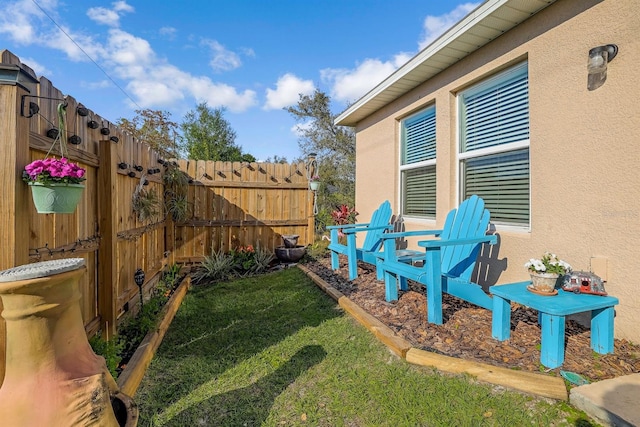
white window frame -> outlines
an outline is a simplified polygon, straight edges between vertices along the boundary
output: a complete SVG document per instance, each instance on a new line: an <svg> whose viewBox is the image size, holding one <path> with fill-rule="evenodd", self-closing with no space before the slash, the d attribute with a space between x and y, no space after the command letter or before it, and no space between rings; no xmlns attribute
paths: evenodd
<svg viewBox="0 0 640 427"><path fill-rule="evenodd" d="M403 176L404 172L411 170L419 169L425 167L436 167L437 157L437 147L436 150L436 155L434 158L407 164L403 164L403 158L405 150L405 142L404 138L405 130L405 124L409 121L419 116L428 114L429 110L433 110L434 120L436 120L435 113L436 104L430 104L419 111L401 120L399 124L400 128L399 137L399 155L398 160L399 168L399 178L398 183L399 187L400 201L399 211L404 219L408 219L413 221L429 223L435 223L436 217L436 212L432 215L413 215L405 213L404 209L405 203L405 192ZM436 184L436 193L437 191L437 182ZM434 207L436 202L434 199Z"/></svg>
<svg viewBox="0 0 640 427"><path fill-rule="evenodd" d="M464 186L465 180L463 174L464 169L462 165L465 160L480 158L486 156L513 152L526 149L530 151L530 137L514 142L506 143L483 148L475 149L468 151L463 151L463 142L462 138L464 125L462 111L463 105L463 96L472 93L481 91L489 87L497 85L511 77L514 74L521 73L523 68L526 68L528 73L528 61L526 61L498 73L482 81L459 92L457 98L458 123L457 150L458 159L456 163L458 169L457 174L459 181L458 191L460 200L464 195ZM531 201L531 161L529 156L529 203L528 224L523 224L495 221L492 218L492 223L499 229L503 230L524 231L530 231L531 227L532 212ZM528 96L527 101L530 107L530 96Z"/></svg>

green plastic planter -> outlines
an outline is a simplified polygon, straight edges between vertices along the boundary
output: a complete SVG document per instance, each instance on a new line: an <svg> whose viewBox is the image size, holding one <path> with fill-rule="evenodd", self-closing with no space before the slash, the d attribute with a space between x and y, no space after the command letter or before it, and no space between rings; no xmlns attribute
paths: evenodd
<svg viewBox="0 0 640 427"><path fill-rule="evenodd" d="M30 182L34 204L38 213L73 213L80 200L83 191L85 187L83 184L65 184L59 183L45 184L34 182Z"/></svg>

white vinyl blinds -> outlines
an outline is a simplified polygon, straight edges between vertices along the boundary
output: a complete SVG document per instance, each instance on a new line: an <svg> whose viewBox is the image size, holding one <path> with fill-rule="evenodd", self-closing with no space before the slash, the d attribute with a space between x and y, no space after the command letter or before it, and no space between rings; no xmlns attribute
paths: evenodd
<svg viewBox="0 0 640 427"><path fill-rule="evenodd" d="M435 164L436 160L436 139L435 106L432 106L406 119L401 123L402 131L401 165L400 166L402 189L402 215L420 217L435 218L436 182Z"/></svg>
<svg viewBox="0 0 640 427"><path fill-rule="evenodd" d="M475 193L483 198L494 223L521 226L528 226L530 217L529 142L529 95L527 63L523 63L497 75L461 93L460 98L460 123L461 197L466 198Z"/></svg>

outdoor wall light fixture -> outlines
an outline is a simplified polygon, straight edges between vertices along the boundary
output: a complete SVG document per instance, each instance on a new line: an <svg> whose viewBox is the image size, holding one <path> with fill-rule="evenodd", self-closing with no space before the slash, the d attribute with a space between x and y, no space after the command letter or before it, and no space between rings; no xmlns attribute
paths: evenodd
<svg viewBox="0 0 640 427"><path fill-rule="evenodd" d="M124 170L129 168L128 164L124 162L120 162L119 164L118 162L118 168Z"/></svg>
<svg viewBox="0 0 640 427"><path fill-rule="evenodd" d="M91 120L87 122L87 126L91 129L96 129L100 126L98 122L94 120Z"/></svg>
<svg viewBox="0 0 640 427"><path fill-rule="evenodd" d="M136 173L132 171L130 171L129 173L128 171L128 176L133 178L136 177Z"/></svg>
<svg viewBox="0 0 640 427"><path fill-rule="evenodd" d="M589 91L593 91L603 85L607 77L607 64L613 60L617 54L619 48L614 44L605 45L596 47L589 50L589 54L587 67L588 73L588 82L587 86Z"/></svg>
<svg viewBox="0 0 640 427"><path fill-rule="evenodd" d="M111 136L110 139L112 142L117 143L119 142L119 138L116 136Z"/></svg>
<svg viewBox="0 0 640 427"><path fill-rule="evenodd" d="M110 129L107 127L103 127L100 129L100 133L105 136L110 134Z"/></svg>
<svg viewBox="0 0 640 427"><path fill-rule="evenodd" d="M82 142L81 138L77 135L73 135L68 138L69 143L73 145L80 145Z"/></svg>

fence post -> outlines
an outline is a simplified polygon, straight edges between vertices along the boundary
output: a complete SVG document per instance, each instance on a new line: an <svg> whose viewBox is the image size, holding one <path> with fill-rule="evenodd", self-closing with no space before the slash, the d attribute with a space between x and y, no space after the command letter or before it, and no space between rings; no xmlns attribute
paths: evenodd
<svg viewBox="0 0 640 427"><path fill-rule="evenodd" d="M30 196L28 186L21 180L22 170L29 162L29 119L24 117L20 113L22 95L30 94L28 90L17 84L9 85L1 84L0 89L0 137L0 180L3 184L3 194L0 198L0 240L4 248L0 252L0 270L6 269L29 263L29 207L28 200ZM6 331L4 319L0 318L0 386L3 382L5 369L5 345ZM0 300L0 313L3 305Z"/></svg>
<svg viewBox="0 0 640 427"><path fill-rule="evenodd" d="M101 237L99 246L98 259L98 311L100 316L101 328L103 336L113 337L116 332L117 311L116 313L117 291L115 287L117 280L116 254L117 248L117 207L113 197L116 193L117 188L117 161L116 150L110 140L105 140L99 142L100 164L98 168L97 180L99 231Z"/></svg>

